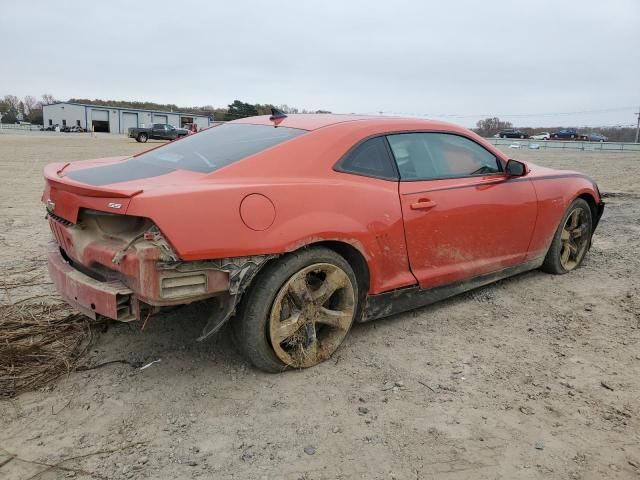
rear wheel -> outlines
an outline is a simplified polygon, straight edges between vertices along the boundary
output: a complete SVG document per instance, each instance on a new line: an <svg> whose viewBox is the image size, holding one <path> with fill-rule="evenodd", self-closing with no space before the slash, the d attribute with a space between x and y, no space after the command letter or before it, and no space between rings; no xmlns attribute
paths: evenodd
<svg viewBox="0 0 640 480"><path fill-rule="evenodd" d="M331 250L321 247L311 247L289 255L264 269L253 282L240 307L239 315L234 324L234 336L240 349L256 367L269 372L278 372L288 368L307 368L318 364L331 357L345 338L352 325L357 310L358 296L358 286L354 272L346 260Z"/></svg>
<svg viewBox="0 0 640 480"><path fill-rule="evenodd" d="M590 244L592 233L592 217L590 207L584 199L576 199L567 210L558 228L543 264L542 270L548 273L559 274L567 273L577 268L582 263Z"/></svg>
<svg viewBox="0 0 640 480"><path fill-rule="evenodd" d="M146 143L148 139L148 135L145 133L141 133L137 136L136 140L141 143Z"/></svg>

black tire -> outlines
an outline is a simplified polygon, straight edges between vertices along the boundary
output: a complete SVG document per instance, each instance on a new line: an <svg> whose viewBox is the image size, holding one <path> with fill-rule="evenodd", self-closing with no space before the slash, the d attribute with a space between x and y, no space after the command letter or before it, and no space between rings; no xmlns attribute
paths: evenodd
<svg viewBox="0 0 640 480"><path fill-rule="evenodd" d="M138 142L142 143L146 143L148 139L148 135L145 133L139 133L136 139Z"/></svg>
<svg viewBox="0 0 640 480"><path fill-rule="evenodd" d="M544 272L554 274L565 274L579 267L582 263L591 243L591 238L593 231L593 221L591 209L585 199L577 198L569 207L563 216L554 236L550 247L541 268ZM578 238L579 242L576 246L577 250L576 257L573 261L563 263L562 259L564 248L566 248L566 240L562 239L565 228L569 218L576 210L580 211L579 216L581 223L581 227L584 223L584 233Z"/></svg>
<svg viewBox="0 0 640 480"><path fill-rule="evenodd" d="M345 273L355 293L355 301L354 312L358 310L358 282L352 268L344 258L332 250L322 247L308 247L287 255L274 261L263 269L256 277L242 299L238 309L238 315L233 321L233 338L242 354L246 356L256 367L267 372L276 373L291 367L285 363L276 354L269 335L270 319L275 300L290 279L309 266L317 264L331 264ZM355 312L346 330L345 337L350 329L356 316ZM309 365L298 367L294 365L295 368L304 368ZM335 348L342 342L343 337ZM325 361L328 357L317 362Z"/></svg>

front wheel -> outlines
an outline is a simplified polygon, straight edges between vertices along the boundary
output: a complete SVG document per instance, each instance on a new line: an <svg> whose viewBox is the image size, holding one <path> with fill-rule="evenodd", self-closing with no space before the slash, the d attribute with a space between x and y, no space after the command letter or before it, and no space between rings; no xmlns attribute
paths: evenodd
<svg viewBox="0 0 640 480"><path fill-rule="evenodd" d="M586 201L582 199L576 199L567 210L554 236L552 243L542 266L543 271L554 274L565 274L579 267L583 260L590 245L592 233L592 216L590 208Z"/></svg>
<svg viewBox="0 0 640 480"><path fill-rule="evenodd" d="M234 336L239 348L257 368L270 372L278 372L288 368L306 368L314 366L331 357L345 338L353 323L358 307L358 284L353 270L345 259L331 250L321 247L310 247L286 256L269 265L256 277L241 303L238 317L234 322Z"/></svg>

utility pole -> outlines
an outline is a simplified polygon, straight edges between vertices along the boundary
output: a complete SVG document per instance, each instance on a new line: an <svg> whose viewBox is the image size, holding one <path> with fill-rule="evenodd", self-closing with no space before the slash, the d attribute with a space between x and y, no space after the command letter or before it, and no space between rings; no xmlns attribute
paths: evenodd
<svg viewBox="0 0 640 480"><path fill-rule="evenodd" d="M636 114L638 118L637 123L636 133L635 138L635 143L637 143L639 142L640 134L640 106Z"/></svg>

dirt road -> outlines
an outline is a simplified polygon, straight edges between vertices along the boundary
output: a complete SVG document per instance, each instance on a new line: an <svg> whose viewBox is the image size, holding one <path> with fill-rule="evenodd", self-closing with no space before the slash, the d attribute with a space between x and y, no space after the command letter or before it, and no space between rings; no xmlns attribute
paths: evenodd
<svg viewBox="0 0 640 480"><path fill-rule="evenodd" d="M563 479L639 478L640 464L640 154L539 151L510 151L511 156L553 167L576 169L593 176L611 196L588 258L578 271L561 277L534 271L423 309L356 327L333 359L313 369L269 376L252 368L234 351L226 331L205 343L195 343L203 322L190 310L179 310L151 321L143 333L139 324L111 324L97 338L87 360L98 363L114 360L145 363L161 360L143 371L120 362L93 371L73 373L45 389L0 402L0 470L0 478L25 479L61 461L60 468L49 469L37 478L180 478L253 479L492 479L496 478ZM0 135L0 263L5 283L31 274L29 290L5 289L3 303L34 295L55 295L44 268L44 250L50 236L40 203L42 166L47 162L132 153L149 147L115 135L93 138L82 135Z"/></svg>

